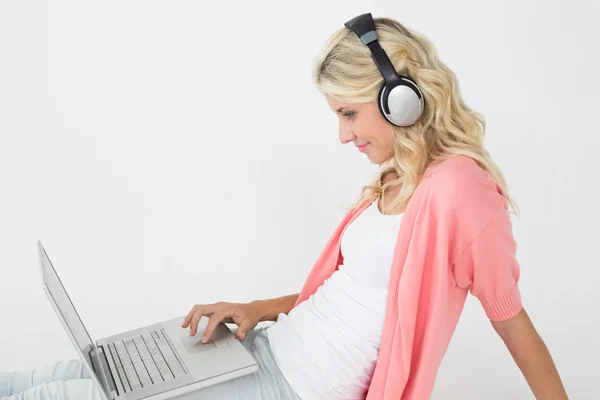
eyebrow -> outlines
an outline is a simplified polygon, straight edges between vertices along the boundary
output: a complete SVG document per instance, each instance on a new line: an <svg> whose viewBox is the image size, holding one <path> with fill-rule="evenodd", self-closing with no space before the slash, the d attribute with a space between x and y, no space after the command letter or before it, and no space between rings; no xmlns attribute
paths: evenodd
<svg viewBox="0 0 600 400"><path fill-rule="evenodd" d="M346 107L347 106L343 106L337 109L337 113L341 113Z"/></svg>

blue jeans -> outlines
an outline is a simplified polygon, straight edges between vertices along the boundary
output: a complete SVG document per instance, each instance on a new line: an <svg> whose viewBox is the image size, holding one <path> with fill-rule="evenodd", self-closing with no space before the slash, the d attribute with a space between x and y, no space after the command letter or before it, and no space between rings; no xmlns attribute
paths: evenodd
<svg viewBox="0 0 600 400"><path fill-rule="evenodd" d="M0 399L5 400L101 400L101 397L80 360L71 360L61 362L41 368L23 372L0 373ZM248 332L245 339L241 342L248 349L259 364L259 371L255 373L177 397L176 400L206 399L223 400L301 400L283 377L273 357L268 341L266 327L261 327Z"/></svg>

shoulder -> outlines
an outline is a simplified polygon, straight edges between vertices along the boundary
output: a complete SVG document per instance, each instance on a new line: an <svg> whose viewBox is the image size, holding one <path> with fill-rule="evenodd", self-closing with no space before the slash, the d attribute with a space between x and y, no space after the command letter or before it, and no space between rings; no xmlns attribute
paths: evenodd
<svg viewBox="0 0 600 400"><path fill-rule="evenodd" d="M419 186L430 201L431 205L437 208L441 213L458 218L467 218L478 224L487 222L495 213L508 209L508 202L501 188L489 173L479 166L475 160L467 156L458 155L429 168Z"/></svg>

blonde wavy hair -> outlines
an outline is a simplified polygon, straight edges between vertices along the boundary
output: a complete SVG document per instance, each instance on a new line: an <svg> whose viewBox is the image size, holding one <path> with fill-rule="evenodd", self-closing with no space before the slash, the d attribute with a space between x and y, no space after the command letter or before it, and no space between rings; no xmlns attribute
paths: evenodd
<svg viewBox="0 0 600 400"><path fill-rule="evenodd" d="M359 200L354 207L359 207L365 202L380 198L383 210L397 210L408 202L430 163L441 162L456 155L465 155L475 160L477 164L492 176L502 189L515 214L519 215L518 206L509 193L503 174L483 145L483 141L486 123L484 117L465 104L460 93L456 76L439 58L433 45L426 37L391 18L374 18L379 41L398 73L410 76L417 84L425 97L425 109L418 122L409 127L397 127L390 124L394 140L394 156L383 164L374 183L363 188ZM342 27L330 37L315 62L313 80L320 92L347 103L376 102L383 78L372 58L370 51L351 30ZM393 188L400 190L389 204L383 204L384 193ZM393 171L398 178L386 182L386 176Z"/></svg>

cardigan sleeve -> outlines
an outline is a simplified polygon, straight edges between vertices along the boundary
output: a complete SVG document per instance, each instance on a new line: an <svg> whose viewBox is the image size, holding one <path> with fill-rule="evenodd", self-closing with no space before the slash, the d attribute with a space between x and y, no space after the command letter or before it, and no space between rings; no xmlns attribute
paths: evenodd
<svg viewBox="0 0 600 400"><path fill-rule="evenodd" d="M516 257L517 244L513 237L510 216L506 208L494 214L477 235L463 250L458 256L454 265L454 276L458 286L469 289L472 295L478 298L488 318L493 321L499 321L508 319L516 315L522 308L522 302L518 283L520 275L520 267Z"/></svg>

